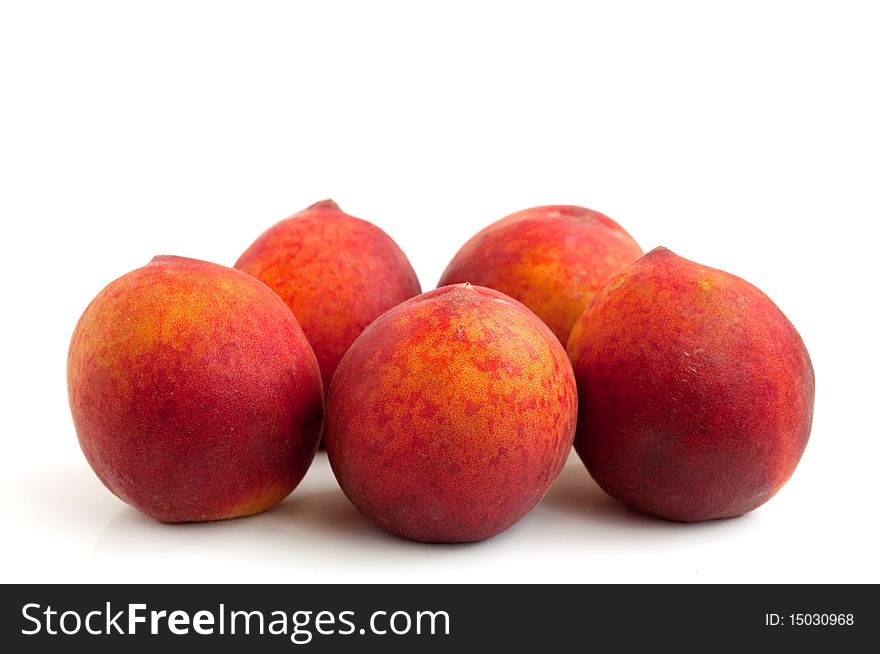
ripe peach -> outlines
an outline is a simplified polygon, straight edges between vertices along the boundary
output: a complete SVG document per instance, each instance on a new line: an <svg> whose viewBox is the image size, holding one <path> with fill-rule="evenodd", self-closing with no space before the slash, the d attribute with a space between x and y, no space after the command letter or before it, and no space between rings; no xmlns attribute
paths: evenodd
<svg viewBox="0 0 880 654"><path fill-rule="evenodd" d="M468 241L453 258L440 279L439 286L462 282L468 282L496 289L520 301L537 314L565 345L572 327L600 286L615 273L642 255L640 247L622 227L603 214L578 206L542 206L515 213L488 226Z"/></svg>
<svg viewBox="0 0 880 654"><path fill-rule="evenodd" d="M109 284L89 305L76 326L69 349L68 384L70 406L82 451L99 478L114 494L146 514L164 522L199 521L247 516L269 508L290 493L306 472L317 448L323 413L323 394L316 359L292 313L268 287L242 272L206 262L163 256Z"/></svg>
<svg viewBox="0 0 880 654"><path fill-rule="evenodd" d="M459 542L484 540L510 527L534 507L557 476L571 448L576 423L577 395L573 373L565 352L551 331L520 303L496 291L466 284L443 287L416 297L387 312L366 329L343 358L330 389L325 439L330 464L345 494L366 517L384 529L413 540L431 542Z"/></svg>
<svg viewBox="0 0 880 654"><path fill-rule="evenodd" d="M240 257L235 267L263 281L279 295L294 312L316 355L326 391L340 359L357 336L376 318L390 308L420 293L420 284L406 256L389 236L373 224L346 214L331 200L325 200L283 220L263 233Z"/></svg>
<svg viewBox="0 0 880 654"><path fill-rule="evenodd" d="M665 248L656 248L603 286L573 329L568 345L579 387L581 407L575 448L599 485L612 496L650 514L670 520L694 521L737 516L764 504L790 478L806 446L811 428L814 394L814 376L809 355L797 331L774 303L758 289L736 276L680 258Z"/></svg>

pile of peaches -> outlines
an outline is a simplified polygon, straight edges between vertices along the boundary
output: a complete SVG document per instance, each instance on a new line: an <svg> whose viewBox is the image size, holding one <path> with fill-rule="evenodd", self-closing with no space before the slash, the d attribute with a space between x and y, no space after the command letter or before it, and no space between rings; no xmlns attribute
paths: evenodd
<svg viewBox="0 0 880 654"><path fill-rule="evenodd" d="M368 520L397 535L423 542L466 542L490 538L516 523L539 502L563 467L573 445L592 477L610 496L661 519L690 522L737 516L763 505L790 478L808 442L813 410L815 375L799 333L767 295L737 276L684 259L661 247L646 254L625 230L605 215L576 206L544 206L515 213L482 229L455 254L435 290L424 293L405 254L384 231L324 200L280 222L258 237L233 267L164 255L110 283L87 307L73 332L67 367L70 408L81 447L94 472L114 495L163 523L216 520L253 515L282 501L304 477L322 441L340 489Z"/></svg>

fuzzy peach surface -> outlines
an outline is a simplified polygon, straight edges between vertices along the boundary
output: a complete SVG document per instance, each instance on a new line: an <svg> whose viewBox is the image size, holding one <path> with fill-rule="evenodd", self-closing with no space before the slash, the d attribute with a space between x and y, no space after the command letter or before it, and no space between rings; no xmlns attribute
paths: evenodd
<svg viewBox="0 0 880 654"><path fill-rule="evenodd" d="M406 256L389 236L375 225L344 213L331 199L315 204L268 229L241 255L235 267L261 280L276 292L294 312L316 355L326 390L341 358L356 337L376 318L390 308L420 293L419 282Z"/></svg>
<svg viewBox="0 0 880 654"><path fill-rule="evenodd" d="M98 476L111 491L146 514L167 522L210 520L243 516L262 511L287 496L305 474L317 447L323 412L323 394L316 360L292 313L270 289L245 273L213 264L177 257L156 257L151 263L112 282L88 305L73 334L68 359L69 402L82 450Z"/></svg>
<svg viewBox="0 0 880 654"><path fill-rule="evenodd" d="M325 438L330 464L345 494L375 525L417 541L456 542L483 540L508 528L537 504L561 469L572 444L577 412L577 396L572 370L564 350L549 329L521 304L494 290L464 284L445 287L418 296L384 314L357 339L340 364L330 390Z"/></svg>
<svg viewBox="0 0 880 654"><path fill-rule="evenodd" d="M621 226L603 214L578 206L543 206L517 212L490 225L471 238L457 253L444 272L438 285L468 282L496 289L522 302L542 319L565 346L572 326L586 307L596 291L607 279L642 255L642 249Z"/></svg>
<svg viewBox="0 0 880 654"><path fill-rule="evenodd" d="M757 288L734 275L689 261L659 247L610 280L573 328L568 347L578 381L581 409L575 447L596 481L609 494L645 512L670 520L691 521L738 516L768 501L791 476L807 444L811 426L814 396L814 377L809 355L797 331L771 300Z"/></svg>

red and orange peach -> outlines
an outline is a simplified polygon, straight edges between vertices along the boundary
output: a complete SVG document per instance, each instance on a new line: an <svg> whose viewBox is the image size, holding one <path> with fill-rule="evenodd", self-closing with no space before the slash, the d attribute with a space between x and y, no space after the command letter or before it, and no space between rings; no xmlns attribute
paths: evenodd
<svg viewBox="0 0 880 654"><path fill-rule="evenodd" d="M340 359L357 336L376 318L390 308L420 293L419 282L407 258L394 241L377 226L344 213L332 200L325 200L283 220L266 231L241 255L235 267L261 280L276 292L294 312L317 357L326 392Z"/></svg>
<svg viewBox="0 0 880 654"><path fill-rule="evenodd" d="M542 206L515 213L490 225L471 238L457 253L444 272L438 286L467 282L496 289L522 302L542 319L565 346L572 326L585 309L597 289L612 275L642 255L640 247L622 227L603 214L578 206Z"/></svg>
<svg viewBox="0 0 880 654"><path fill-rule="evenodd" d="M561 469L571 447L576 422L577 394L571 364L556 337L535 315L518 302L494 290L463 284L448 286L420 295L388 311L363 332L341 361L329 393L325 441L331 466L344 493L367 518L388 531L417 541L458 542L483 540L509 528L537 504Z"/></svg>
<svg viewBox="0 0 880 654"><path fill-rule="evenodd" d="M811 426L814 395L814 376L810 358L799 334L781 311L765 294L739 277L683 259L663 248L657 248L607 282L573 328L568 345L578 383L581 409L575 447L598 484L612 496L646 513L675 521L696 521L737 516L754 509L772 497L791 476L807 444Z"/></svg>
<svg viewBox="0 0 880 654"><path fill-rule="evenodd" d="M101 481L117 496L148 515L165 522L216 520L249 515L265 510L287 496L303 477L317 448L323 413L323 393L316 359L291 311L267 286L240 271L192 259L163 256L109 284L88 306L74 330L68 357L68 385L70 406L82 451Z"/></svg>

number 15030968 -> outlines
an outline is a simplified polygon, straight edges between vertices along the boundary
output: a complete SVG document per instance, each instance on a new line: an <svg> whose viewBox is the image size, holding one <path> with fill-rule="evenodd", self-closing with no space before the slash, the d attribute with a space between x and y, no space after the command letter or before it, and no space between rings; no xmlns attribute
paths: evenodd
<svg viewBox="0 0 880 654"><path fill-rule="evenodd" d="M786 615L775 613L765 613L765 626L850 626L854 625L854 614L850 613L793 613Z"/></svg>

